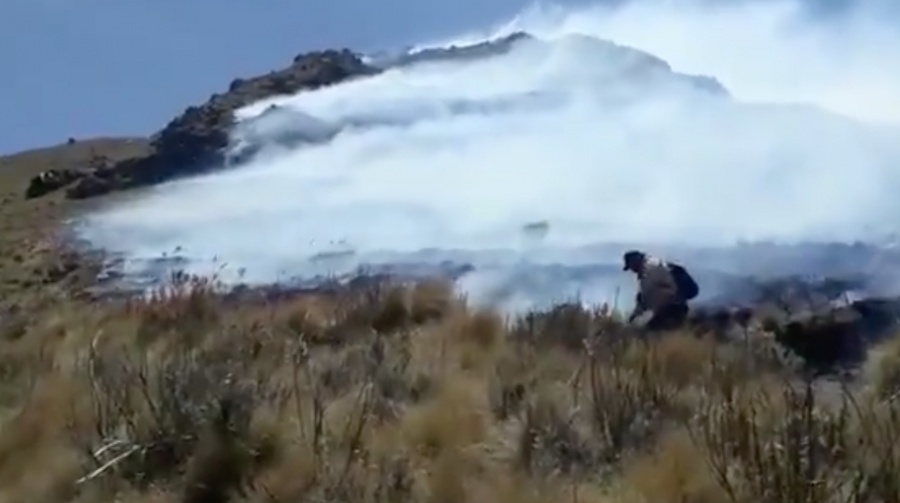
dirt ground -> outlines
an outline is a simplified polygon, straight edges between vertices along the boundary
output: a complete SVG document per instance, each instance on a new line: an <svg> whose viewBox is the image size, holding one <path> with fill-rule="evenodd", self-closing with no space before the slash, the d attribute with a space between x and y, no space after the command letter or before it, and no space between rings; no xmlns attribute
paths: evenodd
<svg viewBox="0 0 900 503"><path fill-rule="evenodd" d="M148 140L141 138L98 138L31 150L0 157L0 298L7 302L40 289L44 290L64 279L70 284L89 280L90 274L79 274L85 265L68 256L58 244L59 233L67 220L94 205L103 203L103 198L86 201L65 200L64 189L39 198L28 200L23 196L31 178L48 169L80 169L96 156L104 156L113 161L144 155L149 149Z"/></svg>

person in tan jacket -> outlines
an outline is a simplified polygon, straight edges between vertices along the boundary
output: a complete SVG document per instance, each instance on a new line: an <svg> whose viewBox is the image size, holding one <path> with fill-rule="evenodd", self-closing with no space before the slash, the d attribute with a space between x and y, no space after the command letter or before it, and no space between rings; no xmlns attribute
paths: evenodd
<svg viewBox="0 0 900 503"><path fill-rule="evenodd" d="M629 324L647 311L652 311L653 315L644 326L647 330L654 331L676 328L682 324L686 318L689 310L687 301L699 294L697 285L687 272L680 266L632 249L623 255L624 270L634 272L638 280L638 291L635 308L628 320Z"/></svg>

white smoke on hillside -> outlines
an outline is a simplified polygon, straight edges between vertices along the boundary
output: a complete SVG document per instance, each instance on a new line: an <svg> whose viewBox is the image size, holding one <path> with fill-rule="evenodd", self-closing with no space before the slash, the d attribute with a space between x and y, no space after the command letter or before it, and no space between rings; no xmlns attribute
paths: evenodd
<svg viewBox="0 0 900 503"><path fill-rule="evenodd" d="M410 273L441 271L461 276L460 286L477 300L525 308L578 295L588 302L611 300L621 286L626 305L632 280L621 272L620 252L635 245L677 259L697 272L706 298L722 292L728 275L832 274L889 271L900 262L887 246L898 228L900 176L899 104L888 92L900 86L899 35L865 11L813 23L788 4L767 2L715 7L647 1L615 9L532 9L500 28L442 44L475 43L525 30L537 38L519 39L493 57L426 61L390 69L377 76L253 105L240 112L234 147L251 147L256 156L238 169L159 187L146 196L94 214L83 223L82 235L96 244L123 253L136 270L163 253L179 248L191 272L207 272L214 256L251 282L351 273L361 266ZM872 287L892 290L897 283L882 276Z"/></svg>

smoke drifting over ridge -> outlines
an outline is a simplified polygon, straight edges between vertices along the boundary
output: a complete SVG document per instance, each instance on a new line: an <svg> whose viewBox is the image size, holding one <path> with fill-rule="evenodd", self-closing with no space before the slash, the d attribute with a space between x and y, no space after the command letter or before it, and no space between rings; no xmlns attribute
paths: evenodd
<svg viewBox="0 0 900 503"><path fill-rule="evenodd" d="M900 65L893 56L900 47L900 36L864 9L822 21L811 21L796 4L763 2L730 7L649 1L608 8L532 8L500 28L418 48L474 43L523 31L535 36L518 39L492 57L420 62L391 69L378 76L256 104L241 111L233 140L236 149L249 147L255 154L239 169L160 186L145 196L89 216L78 229L92 243L124 254L131 272L138 274L155 258L180 246L188 272L213 271L212 256L228 264L226 275L245 268L245 282L351 273L360 266L403 273L441 272L459 277L459 285L476 300L523 308L578 295L590 302L612 300L620 287L627 305L633 281L621 272L619 257L624 247L639 246L678 259L696 271L707 298L727 290L734 275L864 274L872 291L898 291L895 270L900 258L890 245L899 213L900 103L887 92L900 87Z"/></svg>

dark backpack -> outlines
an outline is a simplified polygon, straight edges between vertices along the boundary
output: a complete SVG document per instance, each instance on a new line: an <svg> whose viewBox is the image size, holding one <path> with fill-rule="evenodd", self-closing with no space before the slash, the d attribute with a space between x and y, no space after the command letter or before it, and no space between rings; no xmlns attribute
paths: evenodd
<svg viewBox="0 0 900 503"><path fill-rule="evenodd" d="M673 263L668 263L669 270L672 274L677 287L681 296L686 300L690 300L696 297L699 292L699 288L696 282L686 270L680 265Z"/></svg>

